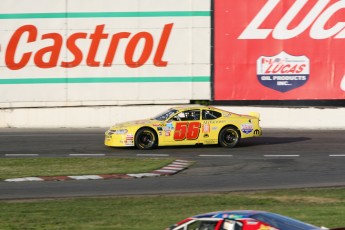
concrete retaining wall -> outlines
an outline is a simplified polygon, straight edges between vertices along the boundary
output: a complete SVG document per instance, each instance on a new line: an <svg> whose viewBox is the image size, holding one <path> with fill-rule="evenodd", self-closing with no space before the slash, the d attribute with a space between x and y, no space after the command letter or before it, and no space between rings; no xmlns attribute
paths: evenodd
<svg viewBox="0 0 345 230"><path fill-rule="evenodd" d="M149 118L172 106L170 105L142 105L140 106L108 106L86 107L68 107L46 108L24 108L0 109L0 128L69 128L81 128L86 127L105 128L115 123L125 121ZM261 113L261 126L264 128L280 128L303 129L345 129L345 108L296 108L262 107L230 106L217 106L220 108L237 113L245 114L251 111L255 111Z"/></svg>

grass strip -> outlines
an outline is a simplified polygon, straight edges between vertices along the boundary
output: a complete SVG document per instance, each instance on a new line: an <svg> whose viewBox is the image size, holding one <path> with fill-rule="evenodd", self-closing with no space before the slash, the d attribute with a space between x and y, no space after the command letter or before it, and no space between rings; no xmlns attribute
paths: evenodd
<svg viewBox="0 0 345 230"><path fill-rule="evenodd" d="M265 210L282 214L319 226L334 227L345 226L345 190L340 188L326 189L308 189L253 192L210 194L170 195L134 197L83 198L52 200L0 201L0 228L5 230L28 229L48 229L52 230L59 229L77 230L82 229L86 230L103 229L130 230L161 230L170 225L192 215L218 210L247 209Z"/></svg>
<svg viewBox="0 0 345 230"><path fill-rule="evenodd" d="M24 177L47 176L59 176L66 175L64 176L83 175L106 174L117 174L138 173L149 172L160 168L171 163L174 159L161 159L145 158L141 159L133 158L78 158L75 157L71 158L11 158L1 159L0 164L0 179L19 178Z"/></svg>

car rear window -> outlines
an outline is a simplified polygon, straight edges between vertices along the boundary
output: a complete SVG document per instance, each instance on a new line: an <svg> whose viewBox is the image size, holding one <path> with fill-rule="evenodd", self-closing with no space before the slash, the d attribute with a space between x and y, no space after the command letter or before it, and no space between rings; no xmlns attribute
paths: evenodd
<svg viewBox="0 0 345 230"><path fill-rule="evenodd" d="M281 230L314 230L321 229L317 227L297 220L287 217L272 213L258 213L260 214L255 214L250 217L252 218L261 221L273 227L277 228Z"/></svg>
<svg viewBox="0 0 345 230"><path fill-rule="evenodd" d="M205 120L213 120L218 118L222 116L223 115L219 112L211 110L203 110L202 113L202 119Z"/></svg>

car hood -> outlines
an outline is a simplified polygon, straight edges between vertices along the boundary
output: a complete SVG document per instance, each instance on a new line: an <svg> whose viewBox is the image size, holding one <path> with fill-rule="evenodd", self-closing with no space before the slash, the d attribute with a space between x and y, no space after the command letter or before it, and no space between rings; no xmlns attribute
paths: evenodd
<svg viewBox="0 0 345 230"><path fill-rule="evenodd" d="M156 124L158 125L159 124L163 122L152 119L143 119L145 120L141 120L129 121L115 124L111 127L112 129L117 128L126 128L134 126L148 126Z"/></svg>

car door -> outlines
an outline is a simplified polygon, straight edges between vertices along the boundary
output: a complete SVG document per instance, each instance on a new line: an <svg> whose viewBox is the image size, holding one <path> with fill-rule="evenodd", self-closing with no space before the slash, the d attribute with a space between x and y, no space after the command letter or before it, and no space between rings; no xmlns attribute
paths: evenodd
<svg viewBox="0 0 345 230"><path fill-rule="evenodd" d="M218 120L222 117L221 113L214 110L208 109L203 109L202 112L202 123L200 136L200 140L202 140L204 144L217 144L218 142L218 135L221 128L223 124L222 121Z"/></svg>
<svg viewBox="0 0 345 230"><path fill-rule="evenodd" d="M201 122L200 109L192 109L188 110L185 110L178 113L171 119L167 122L167 127L171 127L169 133L165 133L165 141L171 145L187 145L196 144L200 142L199 137L200 139Z"/></svg>

